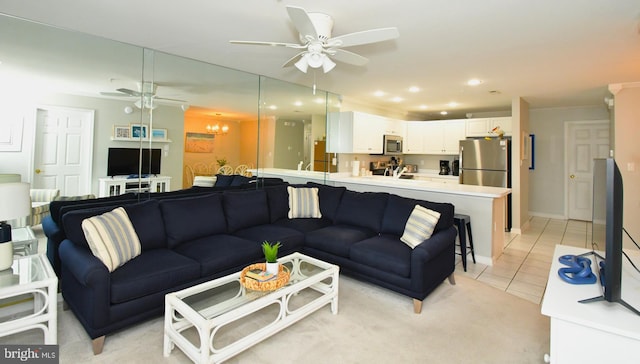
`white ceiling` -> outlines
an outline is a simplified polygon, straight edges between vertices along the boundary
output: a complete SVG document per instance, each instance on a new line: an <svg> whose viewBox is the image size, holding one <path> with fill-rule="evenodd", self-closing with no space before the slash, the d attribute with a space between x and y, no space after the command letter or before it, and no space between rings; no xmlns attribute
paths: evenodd
<svg viewBox="0 0 640 364"><path fill-rule="evenodd" d="M454 116L470 112L509 110L512 98L523 97L532 108L563 107L592 105L603 106L608 83L640 81L640 2L636 0L536 0L404 0L400 1L338 0L311 1L307 0L250 0L220 1L210 0L152 1L112 0L108 1L64 0L0 0L0 12L211 63L309 86L316 81L319 88L343 95L350 101L375 105L400 113L436 118L441 110L449 110ZM228 44L230 39L289 42L297 42L297 34L287 15L285 5L301 6L310 12L323 12L334 17L333 36L369 29L394 26L399 29L400 39L348 49L371 59L366 66L358 67L340 63L328 75L319 71L303 74L294 67L282 68L282 64L297 52L292 49ZM465 84L469 78L480 78L484 83L473 88ZM410 86L418 86L422 91L415 93L407 92ZM382 98L372 95L377 89L387 92ZM389 101L396 96L403 98L401 102ZM451 102L459 103L456 107L447 106ZM425 112L419 105L429 105Z"/></svg>

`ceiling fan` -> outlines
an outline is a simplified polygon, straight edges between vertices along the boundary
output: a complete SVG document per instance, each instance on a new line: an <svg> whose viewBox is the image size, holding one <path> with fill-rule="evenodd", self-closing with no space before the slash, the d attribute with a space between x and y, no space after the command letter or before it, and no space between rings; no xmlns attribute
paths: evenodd
<svg viewBox="0 0 640 364"><path fill-rule="evenodd" d="M308 67L317 68L322 68L326 74L336 66L335 61L361 66L367 63L368 59L355 53L342 49L343 48L391 40L399 37L398 29L394 27L374 29L346 34L332 38L331 32L334 24L333 20L329 15L321 13L307 13L302 7L286 6L288 14L299 34L300 44L292 43L230 40L230 43L236 44L259 45L278 46L302 50L283 64L283 68L293 65L306 74Z"/></svg>
<svg viewBox="0 0 640 364"><path fill-rule="evenodd" d="M158 84L151 82L137 82L137 91L135 90L124 88L119 88L115 90L118 92L101 92L100 94L105 96L126 97L136 97L140 99L135 102L134 105L141 109L144 108L153 109L158 106L153 102L156 100L162 100L182 103L186 103L188 101L177 99L161 97L156 95Z"/></svg>

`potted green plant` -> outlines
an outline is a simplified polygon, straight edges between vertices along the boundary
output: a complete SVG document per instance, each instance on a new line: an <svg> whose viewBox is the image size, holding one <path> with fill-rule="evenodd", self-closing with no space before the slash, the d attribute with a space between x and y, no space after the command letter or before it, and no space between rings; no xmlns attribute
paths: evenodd
<svg viewBox="0 0 640 364"><path fill-rule="evenodd" d="M263 241L262 246L263 251L266 261L266 271L275 275L277 275L279 271L279 265L277 261L278 253L278 249L282 246L280 242L272 243L267 241Z"/></svg>

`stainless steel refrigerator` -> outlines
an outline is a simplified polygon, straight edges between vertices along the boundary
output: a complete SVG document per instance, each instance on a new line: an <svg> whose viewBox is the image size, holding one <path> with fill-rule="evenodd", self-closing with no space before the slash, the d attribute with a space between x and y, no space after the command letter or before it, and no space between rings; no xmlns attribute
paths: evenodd
<svg viewBox="0 0 640 364"><path fill-rule="evenodd" d="M460 184L511 188L511 144L509 139L466 139L459 142L459 152L460 168L459 177ZM505 222L507 231L511 230L511 195L507 196L507 218Z"/></svg>

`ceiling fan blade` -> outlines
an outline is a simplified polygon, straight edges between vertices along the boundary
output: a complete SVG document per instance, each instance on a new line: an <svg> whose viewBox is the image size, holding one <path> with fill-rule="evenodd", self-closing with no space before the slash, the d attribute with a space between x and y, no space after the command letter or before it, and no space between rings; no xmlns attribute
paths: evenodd
<svg viewBox="0 0 640 364"><path fill-rule="evenodd" d="M294 65L300 57L304 55L307 51L302 51L304 52L301 52L292 57L281 66L283 67L288 67Z"/></svg>
<svg viewBox="0 0 640 364"><path fill-rule="evenodd" d="M256 41L250 41L230 40L232 41L228 41L233 44L254 45L255 45L278 46L290 48L301 49L307 47L304 45L297 44L291 43L278 42Z"/></svg>
<svg viewBox="0 0 640 364"><path fill-rule="evenodd" d="M286 6L288 14L296 29L304 37L309 35L316 39L318 38L317 32L307 12L303 8L299 7L291 6Z"/></svg>
<svg viewBox="0 0 640 364"><path fill-rule="evenodd" d="M368 59L355 53L348 51L340 49L331 49L326 51L331 57L334 60L353 65L362 66L368 63Z"/></svg>
<svg viewBox="0 0 640 364"><path fill-rule="evenodd" d="M351 33L335 37L327 41L328 47L348 47L373 43L399 38L399 33L398 29L394 27L389 28L381 28Z"/></svg>
<svg viewBox="0 0 640 364"><path fill-rule="evenodd" d="M142 95L140 92L124 88L118 88L117 91L130 96L138 97Z"/></svg>
<svg viewBox="0 0 640 364"><path fill-rule="evenodd" d="M188 101L184 100L170 98L160 97L158 97L157 96L153 98L156 100L160 100L171 101L176 102L185 103Z"/></svg>
<svg viewBox="0 0 640 364"><path fill-rule="evenodd" d="M119 97L130 97L133 95L126 94L119 92L100 92L100 94L104 96Z"/></svg>

